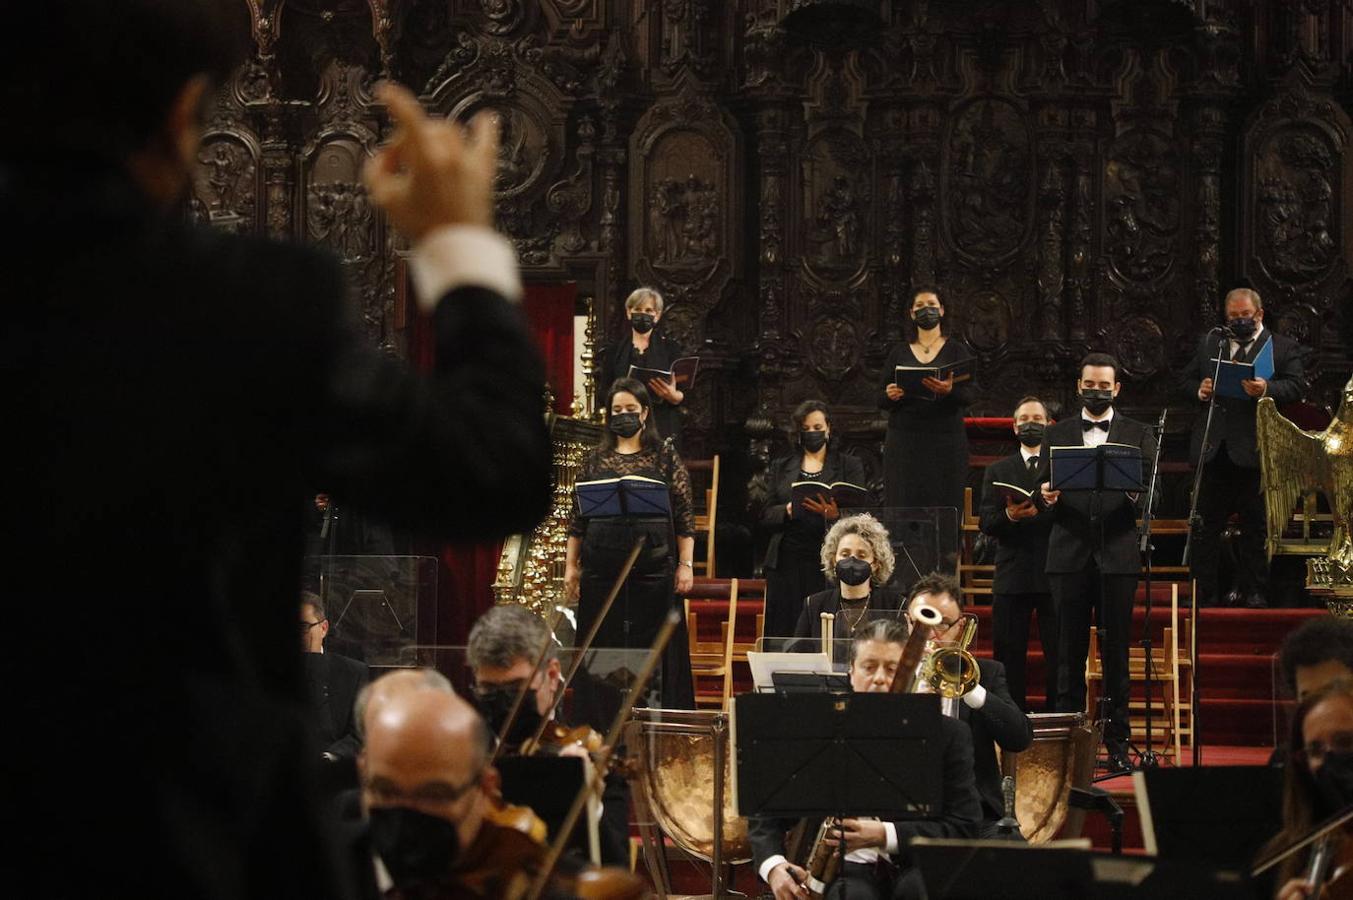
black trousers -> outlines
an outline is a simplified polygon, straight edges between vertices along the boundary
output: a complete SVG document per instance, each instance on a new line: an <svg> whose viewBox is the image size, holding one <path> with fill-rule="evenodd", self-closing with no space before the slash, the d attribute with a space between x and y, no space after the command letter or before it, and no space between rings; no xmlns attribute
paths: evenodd
<svg viewBox="0 0 1353 900"><path fill-rule="evenodd" d="M1215 605L1219 599L1218 573L1221 537L1230 516L1236 513L1240 516L1240 538L1236 556L1237 588L1242 595L1256 594L1266 596L1268 584L1268 567L1265 553L1266 531L1266 514L1264 497L1260 489L1260 469L1237 466L1228 455L1226 445L1222 444L1213 460L1205 465L1199 491L1198 511L1201 522L1191 548L1190 570L1196 580L1200 605Z"/></svg>
<svg viewBox="0 0 1353 900"><path fill-rule="evenodd" d="M1050 593L1009 593L992 595L993 657L1004 665L1011 697L1023 711L1028 712L1026 680L1027 658L1031 616L1036 611L1041 648L1045 659L1045 704L1047 709L1054 710L1057 697L1058 622L1055 604Z"/></svg>
<svg viewBox="0 0 1353 900"><path fill-rule="evenodd" d="M871 865L862 863L846 862L840 874L828 886L824 894L824 900L923 900L926 896L919 870L912 866L901 873L886 863Z"/></svg>
<svg viewBox="0 0 1353 900"><path fill-rule="evenodd" d="M1086 701L1085 665L1088 658L1090 628L1093 621L1099 631L1101 660L1104 674L1104 694L1109 699L1110 719L1105 732L1106 745L1122 747L1130 737L1128 711L1130 688L1128 664L1134 596L1138 579L1136 575L1101 574L1093 561L1081 572L1048 575L1053 598L1060 617L1057 711L1071 712L1084 710Z"/></svg>

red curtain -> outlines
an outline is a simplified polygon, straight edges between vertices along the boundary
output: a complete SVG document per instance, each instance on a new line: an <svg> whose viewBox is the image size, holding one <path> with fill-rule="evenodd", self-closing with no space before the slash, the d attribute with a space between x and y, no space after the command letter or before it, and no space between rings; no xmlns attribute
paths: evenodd
<svg viewBox="0 0 1353 900"><path fill-rule="evenodd" d="M427 550L440 559L435 617L435 642L441 645L463 645L475 620L493 605L492 584L495 578L502 543L494 541L468 545L445 545ZM555 411L567 415L573 394L573 320L577 287L571 283L526 286L523 307L533 336L546 364L547 379L555 400ZM410 349L411 362L420 373L430 371L435 361L435 347L429 318L421 314L415 319ZM420 609L420 616L433 612Z"/></svg>

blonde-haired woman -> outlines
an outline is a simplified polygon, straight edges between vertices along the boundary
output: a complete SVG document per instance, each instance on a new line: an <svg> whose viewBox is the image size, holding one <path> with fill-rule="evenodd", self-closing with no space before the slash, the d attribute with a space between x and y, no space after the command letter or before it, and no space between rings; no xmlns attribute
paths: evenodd
<svg viewBox="0 0 1353 900"><path fill-rule="evenodd" d="M630 332L604 353L600 383L610 384L619 379L629 377L630 366L670 370L674 361L682 356L680 348L657 327L664 313L664 299L658 291L649 287L638 287L625 300L625 310ZM680 405L684 400L684 392L661 379L651 379L643 383L652 398L654 422L663 436L672 438L674 444L679 450L682 416Z"/></svg>
<svg viewBox="0 0 1353 900"><path fill-rule="evenodd" d="M869 619L900 616L901 597L898 592L885 587L894 572L895 559L887 529L871 515L861 514L839 519L827 532L819 554L823 571L832 588L808 596L796 626L793 650L813 652L821 648L821 613L835 614L833 660L845 663L849 650L850 636L858 625Z"/></svg>

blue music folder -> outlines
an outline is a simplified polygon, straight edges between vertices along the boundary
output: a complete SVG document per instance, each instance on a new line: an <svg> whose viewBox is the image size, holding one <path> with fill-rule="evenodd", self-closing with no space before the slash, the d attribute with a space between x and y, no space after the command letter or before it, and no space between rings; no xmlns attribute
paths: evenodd
<svg viewBox="0 0 1353 900"><path fill-rule="evenodd" d="M1254 360L1248 362L1212 359L1217 375L1214 391L1218 396L1236 399L1252 399L1245 392L1241 381L1257 378L1271 380L1274 374L1273 341L1270 337L1260 349Z"/></svg>
<svg viewBox="0 0 1353 900"><path fill-rule="evenodd" d="M660 480L634 475L613 478L578 482L574 486L578 498L580 515L585 518L595 518L627 515L650 516L666 516L670 514L670 495L668 485Z"/></svg>

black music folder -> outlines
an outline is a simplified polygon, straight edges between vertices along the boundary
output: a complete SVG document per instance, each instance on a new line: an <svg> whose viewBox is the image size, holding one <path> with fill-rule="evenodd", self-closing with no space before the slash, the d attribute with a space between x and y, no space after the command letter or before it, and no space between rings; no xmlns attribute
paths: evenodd
<svg viewBox="0 0 1353 900"><path fill-rule="evenodd" d="M1139 447L1125 444L1106 443L1098 447L1072 446L1055 446L1050 449L1050 489L1055 490L1096 490L1138 492L1146 489L1143 477L1143 457Z"/></svg>
<svg viewBox="0 0 1353 900"><path fill-rule="evenodd" d="M634 475L589 481L580 481L575 484L575 490L578 498L580 515L586 518L628 515L653 516L665 516L670 514L670 495L668 485L660 480Z"/></svg>
<svg viewBox="0 0 1353 900"><path fill-rule="evenodd" d="M669 370L631 365L626 376L638 380L646 386L651 379L658 379L666 381L676 388L683 390L693 386L699 367L699 358L693 356L676 359Z"/></svg>
<svg viewBox="0 0 1353 900"><path fill-rule="evenodd" d="M796 513L810 514L803 506L804 499L816 499L820 497L834 499L839 507L856 507L870 505L871 496L867 488L847 482L836 482L829 484L817 481L807 480L791 483L792 499Z"/></svg>
<svg viewBox="0 0 1353 900"><path fill-rule="evenodd" d="M896 366L894 383L903 389L907 397L934 401L937 397L922 381L929 376L943 381L952 375L955 385L972 378L974 359L968 358L945 366L926 365L916 366Z"/></svg>

